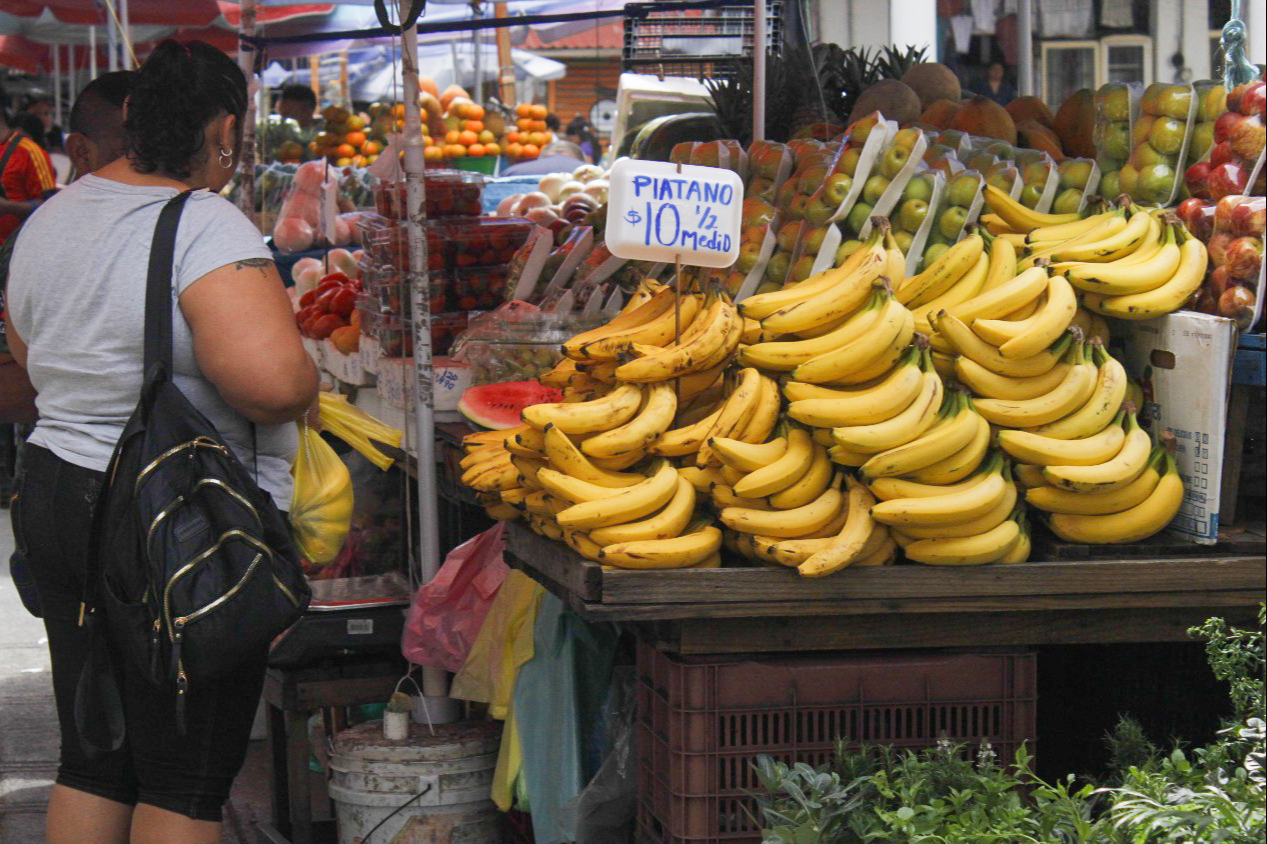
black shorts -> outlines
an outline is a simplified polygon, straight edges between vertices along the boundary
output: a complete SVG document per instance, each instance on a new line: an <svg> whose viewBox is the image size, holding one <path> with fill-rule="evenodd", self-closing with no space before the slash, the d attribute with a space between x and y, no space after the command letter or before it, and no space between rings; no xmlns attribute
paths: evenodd
<svg viewBox="0 0 1267 844"><path fill-rule="evenodd" d="M129 660L115 659L116 680L123 699L126 739L119 750L90 758L83 752L74 717L75 688L88 651L86 631L77 625L92 508L102 485L103 473L72 465L43 448L27 445L18 505L13 515L16 542L24 548L38 591L51 653L54 689L62 738L57 784L129 805L144 803L198 820L218 822L233 781L243 762L264 677L266 654L261 653L256 665L213 689L191 694L185 708L186 733L178 734L173 690L156 687L149 678L129 667Z"/></svg>

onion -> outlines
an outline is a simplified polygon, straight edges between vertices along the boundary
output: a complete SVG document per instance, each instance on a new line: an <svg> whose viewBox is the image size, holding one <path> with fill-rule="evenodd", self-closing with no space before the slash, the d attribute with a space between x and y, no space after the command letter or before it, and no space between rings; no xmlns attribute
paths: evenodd
<svg viewBox="0 0 1267 844"><path fill-rule="evenodd" d="M545 194L538 191L530 193L524 195L515 206L514 216L527 216L528 211L535 208L547 207L552 205L552 200Z"/></svg>
<svg viewBox="0 0 1267 844"><path fill-rule="evenodd" d="M297 268L302 261L312 260L315 262L296 273L292 267L292 274L297 292L301 295L315 288L320 279L324 275L319 262L314 259L303 259L295 264Z"/></svg>
<svg viewBox="0 0 1267 844"><path fill-rule="evenodd" d="M351 253L347 249L337 248L330 251L327 257L328 265L331 272L338 271L345 273L349 278L353 278L357 275L359 268Z"/></svg>
<svg viewBox="0 0 1267 844"><path fill-rule="evenodd" d="M557 202L560 198L560 190L570 180L566 174L547 174L540 179L539 183L538 190L548 196L552 202Z"/></svg>
<svg viewBox="0 0 1267 844"><path fill-rule="evenodd" d="M312 248L314 241L314 232L312 226L303 220L293 217L288 217L278 221L274 229L274 242L278 249L285 253L290 253L304 251Z"/></svg>
<svg viewBox="0 0 1267 844"><path fill-rule="evenodd" d="M517 203L523 198L524 194L515 194L505 197L498 205L494 216L507 217L514 216L514 210Z"/></svg>
<svg viewBox="0 0 1267 844"><path fill-rule="evenodd" d="M585 194L593 197L601 204L607 200L609 189L609 181L605 178L593 180L587 183L583 189Z"/></svg>
<svg viewBox="0 0 1267 844"><path fill-rule="evenodd" d="M587 164L579 167L573 172L572 176L573 180L585 183L604 177L604 172L602 168L592 164Z"/></svg>
<svg viewBox="0 0 1267 844"><path fill-rule="evenodd" d="M585 186L584 183L574 180L565 183L561 188L559 194L559 200L565 200L575 194L582 192Z"/></svg>
<svg viewBox="0 0 1267 844"><path fill-rule="evenodd" d="M523 215L530 221L537 225L545 227L549 227L558 217L553 208L546 206L539 206L530 209Z"/></svg>
<svg viewBox="0 0 1267 844"><path fill-rule="evenodd" d="M298 281L299 276L309 269L313 269L320 273L322 272L322 265L319 259L311 257L307 257L297 260L291 269L292 277Z"/></svg>

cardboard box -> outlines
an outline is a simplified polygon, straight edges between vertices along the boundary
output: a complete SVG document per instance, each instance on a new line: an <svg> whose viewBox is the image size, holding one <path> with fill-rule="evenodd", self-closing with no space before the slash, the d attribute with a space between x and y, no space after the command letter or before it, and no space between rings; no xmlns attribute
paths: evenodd
<svg viewBox="0 0 1267 844"><path fill-rule="evenodd" d="M354 386L364 386L372 383L373 377L364 371L361 365L359 353L345 354L338 350L328 338L323 341L323 357L325 370L342 383Z"/></svg>
<svg viewBox="0 0 1267 844"><path fill-rule="evenodd" d="M1145 399L1139 420L1156 437L1166 430L1172 432L1177 440L1176 461L1185 486L1185 500L1170 530L1203 545L1217 542L1231 369L1236 342L1236 328L1233 320L1192 312L1182 311L1154 321L1114 321L1111 328L1115 354L1120 353L1130 375L1142 382Z"/></svg>

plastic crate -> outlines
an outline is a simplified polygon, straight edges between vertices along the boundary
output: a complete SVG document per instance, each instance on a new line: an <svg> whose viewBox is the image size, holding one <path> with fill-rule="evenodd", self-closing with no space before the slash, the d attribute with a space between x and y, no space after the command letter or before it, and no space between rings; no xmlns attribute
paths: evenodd
<svg viewBox="0 0 1267 844"><path fill-rule="evenodd" d="M626 8L622 54L622 69L631 72L690 77L720 77L733 75L735 60L748 61L753 53L754 35L753 4L729 6L711 10L693 10L657 9L657 3L631 3ZM767 50L777 53L782 42L782 0L765 0L767 9Z"/></svg>
<svg viewBox="0 0 1267 844"><path fill-rule="evenodd" d="M758 754L817 765L831 759L838 737L853 746L870 743L915 749L932 746L942 737L972 745L988 739L1002 759L1010 759L1021 743L1035 740L1036 666L1034 654L1023 650L992 653L944 653L914 652L876 656L761 658L677 658L640 642L638 650L638 840L644 844L760 842L760 832L749 813L757 813L750 795L757 787L752 764Z"/></svg>

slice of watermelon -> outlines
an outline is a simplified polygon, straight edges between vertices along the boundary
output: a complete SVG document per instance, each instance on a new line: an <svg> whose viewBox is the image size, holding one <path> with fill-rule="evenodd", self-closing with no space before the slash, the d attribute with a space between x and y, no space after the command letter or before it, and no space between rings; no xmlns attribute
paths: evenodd
<svg viewBox="0 0 1267 844"><path fill-rule="evenodd" d="M562 393L559 389L545 386L534 380L490 384L468 387L464 392L458 406L459 411L469 422L486 429L505 429L515 427L521 424L520 414L525 407L536 404L562 401Z"/></svg>

